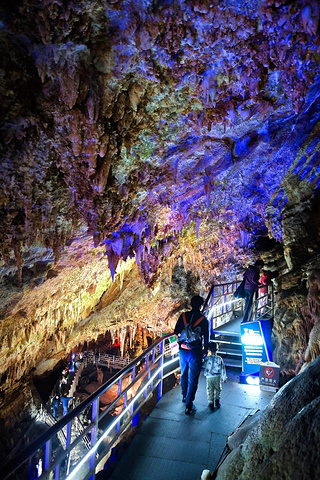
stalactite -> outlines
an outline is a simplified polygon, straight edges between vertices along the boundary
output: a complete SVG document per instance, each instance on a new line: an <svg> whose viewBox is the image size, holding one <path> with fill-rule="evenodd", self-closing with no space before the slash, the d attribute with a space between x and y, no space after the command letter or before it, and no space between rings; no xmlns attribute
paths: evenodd
<svg viewBox="0 0 320 480"><path fill-rule="evenodd" d="M187 258L185 255L182 260L184 269L186 273L188 270L188 263Z"/></svg>
<svg viewBox="0 0 320 480"><path fill-rule="evenodd" d="M114 281L115 271L116 268L120 258L118 254L113 251L112 247L108 245L107 252L109 268L112 280L113 281Z"/></svg>
<svg viewBox="0 0 320 480"><path fill-rule="evenodd" d="M125 271L123 270L120 271L119 280L119 284L120 290L122 290L123 284L125 273Z"/></svg>
<svg viewBox="0 0 320 480"><path fill-rule="evenodd" d="M147 333L146 329L144 328L142 328L142 349L145 350L148 348Z"/></svg>
<svg viewBox="0 0 320 480"><path fill-rule="evenodd" d="M120 330L120 335L119 333L120 341L120 345L121 357L123 357L124 356L125 342L127 332L126 331L126 327L122 327Z"/></svg>
<svg viewBox="0 0 320 480"><path fill-rule="evenodd" d="M135 324L129 328L131 328L130 344L130 348L132 349L134 344L135 334L136 336L137 325Z"/></svg>

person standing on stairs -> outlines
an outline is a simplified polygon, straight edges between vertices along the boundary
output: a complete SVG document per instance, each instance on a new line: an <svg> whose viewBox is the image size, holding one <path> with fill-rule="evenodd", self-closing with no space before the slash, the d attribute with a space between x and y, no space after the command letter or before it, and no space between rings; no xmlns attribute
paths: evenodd
<svg viewBox="0 0 320 480"><path fill-rule="evenodd" d="M73 400L73 397L68 397L67 395L63 395L61 401L62 401L63 411L63 416L65 416L68 412L69 407L69 403Z"/></svg>
<svg viewBox="0 0 320 480"><path fill-rule="evenodd" d="M259 278L260 280L260 271L264 266L264 261L260 259L255 261L254 265L249 265L247 269L245 270L243 278L244 282L244 295L245 293L244 301L245 299L244 308L244 313L243 322L247 322L250 309L253 299L254 293L260 285Z"/></svg>
<svg viewBox="0 0 320 480"><path fill-rule="evenodd" d="M61 403L60 396L59 394L55 394L51 402L51 406L54 418L57 419L58 414Z"/></svg>
<svg viewBox="0 0 320 480"><path fill-rule="evenodd" d="M196 411L196 407L193 403L196 394L200 372L201 372L203 356L207 354L209 339L209 324L207 318L201 313L200 308L204 302L201 296L197 295L192 297L191 302L191 310L182 313L179 317L175 327L174 332L178 337L179 349L179 356L181 372L181 378L180 378L183 401L186 405L185 414L188 415ZM192 330L198 333L198 338L190 343L185 337L184 333L186 325L190 325Z"/></svg>

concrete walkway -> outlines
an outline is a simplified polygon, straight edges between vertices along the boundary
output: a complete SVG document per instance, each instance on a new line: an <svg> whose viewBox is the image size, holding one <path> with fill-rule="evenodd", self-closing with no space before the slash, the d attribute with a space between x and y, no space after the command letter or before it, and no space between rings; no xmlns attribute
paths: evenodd
<svg viewBox="0 0 320 480"><path fill-rule="evenodd" d="M125 451L121 459L110 475L107 470L98 476L99 480L200 480L201 474L204 469L208 469L213 473L218 463L226 444L227 437L236 430L248 415L252 415L258 410L262 410L267 406L274 394L273 392L261 391L260 387L240 384L238 375L228 370L228 381L223 386L221 398L221 408L212 412L208 408L206 396L205 381L202 370L200 377L199 385L195 401L197 411L191 415L185 415L185 406L182 402L180 385L165 394L158 403L150 415L139 428L131 443Z"/></svg>

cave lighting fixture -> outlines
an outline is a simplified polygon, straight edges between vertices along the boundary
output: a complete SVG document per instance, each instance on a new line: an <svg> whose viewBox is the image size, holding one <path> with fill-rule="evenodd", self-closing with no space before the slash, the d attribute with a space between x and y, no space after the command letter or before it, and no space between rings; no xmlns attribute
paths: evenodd
<svg viewBox="0 0 320 480"><path fill-rule="evenodd" d="M250 375L245 378L245 383L249 385L255 386L259 386L260 385L260 381L259 376L251 375Z"/></svg>

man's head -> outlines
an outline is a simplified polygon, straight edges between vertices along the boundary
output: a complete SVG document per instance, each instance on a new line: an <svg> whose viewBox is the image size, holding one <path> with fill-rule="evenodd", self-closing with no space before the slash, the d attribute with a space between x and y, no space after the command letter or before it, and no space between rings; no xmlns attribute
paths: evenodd
<svg viewBox="0 0 320 480"><path fill-rule="evenodd" d="M262 269L264 266L264 261L260 259L258 260L256 260L254 264L254 266L260 269Z"/></svg>
<svg viewBox="0 0 320 480"><path fill-rule="evenodd" d="M199 308L203 305L204 301L202 297L198 295L196 295L191 298L191 306L192 308L196 308L201 309Z"/></svg>

